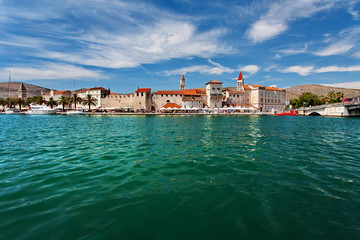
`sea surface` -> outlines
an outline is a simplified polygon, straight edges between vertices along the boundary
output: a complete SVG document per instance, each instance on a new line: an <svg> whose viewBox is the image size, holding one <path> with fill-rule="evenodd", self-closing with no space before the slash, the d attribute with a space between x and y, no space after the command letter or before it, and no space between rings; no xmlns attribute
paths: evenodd
<svg viewBox="0 0 360 240"><path fill-rule="evenodd" d="M360 239L360 118L290 117L258 116L58 116L0 115L0 239L187 239Z"/></svg>

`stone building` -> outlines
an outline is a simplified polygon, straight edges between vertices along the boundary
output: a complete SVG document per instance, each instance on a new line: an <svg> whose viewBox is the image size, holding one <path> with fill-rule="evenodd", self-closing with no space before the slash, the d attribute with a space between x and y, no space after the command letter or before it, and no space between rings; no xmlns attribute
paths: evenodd
<svg viewBox="0 0 360 240"><path fill-rule="evenodd" d="M52 96L53 100L58 101L59 101L62 96L64 96L70 98L71 96L71 91L67 90L59 91L54 91L52 88L51 91L44 94L42 96L45 101L49 101Z"/></svg>
<svg viewBox="0 0 360 240"><path fill-rule="evenodd" d="M102 87L93 87L95 88L84 89L78 90L73 92L76 93L80 98L84 99L88 96L86 95L90 95L98 101L94 107L95 108L101 108L102 104L102 100L108 96L109 94L110 96L110 90ZM82 104L79 104L79 107L81 107L85 108L86 106Z"/></svg>
<svg viewBox="0 0 360 240"><path fill-rule="evenodd" d="M222 82L220 82L216 80L212 80L207 83L206 84L207 104L208 108L213 109L217 108L218 109L222 107L222 101L223 97L222 90Z"/></svg>
<svg viewBox="0 0 360 240"><path fill-rule="evenodd" d="M18 98L21 99L26 100L27 98L27 90L24 84L22 82L18 91Z"/></svg>

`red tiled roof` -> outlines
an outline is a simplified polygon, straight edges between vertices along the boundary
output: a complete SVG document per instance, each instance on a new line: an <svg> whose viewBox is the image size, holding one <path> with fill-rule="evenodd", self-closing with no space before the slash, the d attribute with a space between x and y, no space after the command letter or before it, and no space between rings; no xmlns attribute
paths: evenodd
<svg viewBox="0 0 360 240"><path fill-rule="evenodd" d="M162 108L171 108L169 107L174 108L175 108L175 107L180 109L181 107L178 105L174 103L169 103L165 104Z"/></svg>
<svg viewBox="0 0 360 240"><path fill-rule="evenodd" d="M272 87L265 87L265 89L270 90L278 91L282 91L283 90L278 88Z"/></svg>
<svg viewBox="0 0 360 240"><path fill-rule="evenodd" d="M216 80L212 80L207 83L206 82L206 86L208 84L222 84L222 82Z"/></svg>
<svg viewBox="0 0 360 240"><path fill-rule="evenodd" d="M121 94L115 93L110 93L110 95L119 95Z"/></svg>
<svg viewBox="0 0 360 240"><path fill-rule="evenodd" d="M135 91L136 93L143 92L151 91L151 88L140 88Z"/></svg>
<svg viewBox="0 0 360 240"><path fill-rule="evenodd" d="M244 85L244 89L249 90L251 89L248 85Z"/></svg>
<svg viewBox="0 0 360 240"><path fill-rule="evenodd" d="M161 90L154 93L157 94L169 94L167 95L173 94L180 95L184 94L184 91L178 90Z"/></svg>
<svg viewBox="0 0 360 240"><path fill-rule="evenodd" d="M71 92L68 90L64 90L62 91L54 91L54 94L62 94L66 92ZM50 92L48 92L43 95L50 95Z"/></svg>
<svg viewBox="0 0 360 240"><path fill-rule="evenodd" d="M205 95L207 94L203 91L205 90L199 89L188 89L184 90L184 95Z"/></svg>
<svg viewBox="0 0 360 240"><path fill-rule="evenodd" d="M109 90L102 87L96 87L92 88L86 89L87 91L96 90L102 90L109 91Z"/></svg>

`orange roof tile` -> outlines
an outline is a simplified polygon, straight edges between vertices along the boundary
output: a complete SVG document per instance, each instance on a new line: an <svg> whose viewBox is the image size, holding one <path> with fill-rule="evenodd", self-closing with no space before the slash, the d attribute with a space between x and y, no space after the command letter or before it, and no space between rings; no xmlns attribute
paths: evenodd
<svg viewBox="0 0 360 240"><path fill-rule="evenodd" d="M64 90L62 91L54 91L54 94L64 94L66 92L71 92L68 90ZM48 92L43 95L50 95L50 92Z"/></svg>
<svg viewBox="0 0 360 240"><path fill-rule="evenodd" d="M244 89L249 90L251 89L248 85L244 85Z"/></svg>
<svg viewBox="0 0 360 240"><path fill-rule="evenodd" d="M173 94L180 95L184 94L184 91L178 90L161 90L154 93L157 94L169 94L167 95Z"/></svg>
<svg viewBox="0 0 360 240"><path fill-rule="evenodd" d="M121 94L115 93L110 93L110 95L119 95Z"/></svg>
<svg viewBox="0 0 360 240"><path fill-rule="evenodd" d="M222 84L222 82L216 80L212 80L207 83L206 84L206 85L211 84Z"/></svg>
<svg viewBox="0 0 360 240"><path fill-rule="evenodd" d="M87 91L96 90L102 90L109 91L109 90L102 87L96 87L92 88L86 89Z"/></svg>
<svg viewBox="0 0 360 240"><path fill-rule="evenodd" d="M135 91L136 93L140 92L144 92L151 91L151 88L140 88Z"/></svg>
<svg viewBox="0 0 360 240"><path fill-rule="evenodd" d="M181 107L178 105L174 103L169 103L165 104L162 108L171 108L169 107L174 108L175 108L175 107L180 109Z"/></svg>

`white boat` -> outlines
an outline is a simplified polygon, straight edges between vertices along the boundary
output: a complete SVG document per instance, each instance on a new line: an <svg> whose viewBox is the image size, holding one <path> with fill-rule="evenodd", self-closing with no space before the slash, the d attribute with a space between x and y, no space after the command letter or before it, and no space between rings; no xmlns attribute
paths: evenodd
<svg viewBox="0 0 360 240"><path fill-rule="evenodd" d="M6 109L5 110L5 114L21 114L21 111L19 109L13 108L8 108Z"/></svg>
<svg viewBox="0 0 360 240"><path fill-rule="evenodd" d="M56 110L55 109L51 109L50 107L42 105L34 104L30 104L30 110L29 110L25 113L30 114L55 114L56 112Z"/></svg>
<svg viewBox="0 0 360 240"><path fill-rule="evenodd" d="M67 115L83 115L86 113L81 110L69 110L71 111L67 111Z"/></svg>

